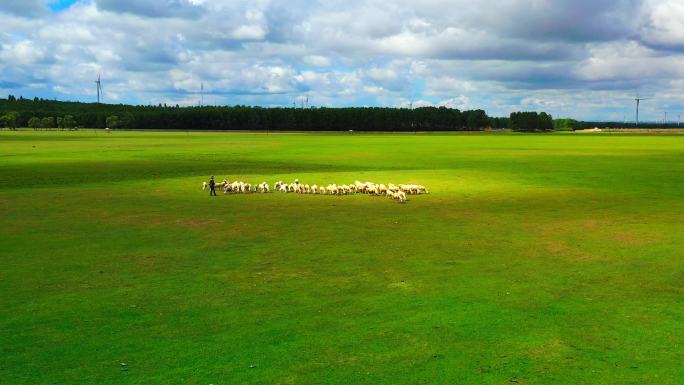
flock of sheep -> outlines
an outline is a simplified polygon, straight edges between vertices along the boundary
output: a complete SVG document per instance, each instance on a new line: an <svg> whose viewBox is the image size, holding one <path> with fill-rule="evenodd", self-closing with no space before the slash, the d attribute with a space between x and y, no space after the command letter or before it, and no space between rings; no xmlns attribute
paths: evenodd
<svg viewBox="0 0 684 385"><path fill-rule="evenodd" d="M322 195L340 195L363 194L379 196L386 196L401 203L407 202L407 195L413 195L428 194L429 192L424 186L415 184L378 184L371 182L364 183L357 181L352 184L345 184L341 185L333 184L329 184L325 186L303 184L296 180L291 183L285 183L281 181L276 182L273 187L273 191L277 192ZM239 181L231 182L225 181L215 183L215 188L223 190L224 194L233 193L267 193L272 192L269 184L265 182L255 185ZM203 182L203 190L206 190L209 186L207 182Z"/></svg>

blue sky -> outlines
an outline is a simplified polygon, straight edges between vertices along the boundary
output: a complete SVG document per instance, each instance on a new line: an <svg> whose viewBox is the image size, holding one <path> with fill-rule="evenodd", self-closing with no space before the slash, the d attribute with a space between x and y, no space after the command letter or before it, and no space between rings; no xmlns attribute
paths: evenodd
<svg viewBox="0 0 684 385"><path fill-rule="evenodd" d="M51 1L47 4L52 11L57 12L64 10L68 8L72 5L76 3L78 0L54 0L56 1Z"/></svg>
<svg viewBox="0 0 684 385"><path fill-rule="evenodd" d="M1 0L0 5L0 94L88 101L95 101L95 79L101 73L106 103L197 105L203 83L205 104L235 105L290 106L308 97L312 106L406 106L441 105L463 109L484 108L490 115L506 115L514 111L545 110L558 117L606 120L634 120L634 94L651 98L642 104L642 119L661 120L666 110L673 121L684 109L684 0L499 0L347 1L197 0Z"/></svg>

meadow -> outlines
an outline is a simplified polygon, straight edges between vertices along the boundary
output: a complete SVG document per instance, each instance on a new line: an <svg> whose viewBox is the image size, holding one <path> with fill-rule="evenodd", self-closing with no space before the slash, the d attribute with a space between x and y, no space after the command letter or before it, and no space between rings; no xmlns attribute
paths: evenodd
<svg viewBox="0 0 684 385"><path fill-rule="evenodd" d="M64 132L1 131L0 146L0 383L14 384L682 384L684 366L684 136L612 134L441 134L291 134L116 132L79 131ZM432 194L410 197L406 204L371 196L313 196L277 193L210 197L200 186L210 175L253 183L300 179L303 183L348 183L364 181L425 184Z"/></svg>

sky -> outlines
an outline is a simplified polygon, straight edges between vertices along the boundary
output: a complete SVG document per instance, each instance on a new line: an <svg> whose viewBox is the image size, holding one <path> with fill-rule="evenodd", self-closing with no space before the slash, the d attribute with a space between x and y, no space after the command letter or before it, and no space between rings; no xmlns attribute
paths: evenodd
<svg viewBox="0 0 684 385"><path fill-rule="evenodd" d="M100 74L106 103L196 105L202 101L208 105L300 106L307 97L311 106L443 106L462 109L484 109L491 116L506 116L513 111L546 111L557 117L598 120L634 121L635 94L648 99L642 102L641 120L661 121L666 111L671 122L684 110L684 0L381 0L279 1L249 0L0 0L0 98L7 94L64 100L96 101L95 81Z"/></svg>

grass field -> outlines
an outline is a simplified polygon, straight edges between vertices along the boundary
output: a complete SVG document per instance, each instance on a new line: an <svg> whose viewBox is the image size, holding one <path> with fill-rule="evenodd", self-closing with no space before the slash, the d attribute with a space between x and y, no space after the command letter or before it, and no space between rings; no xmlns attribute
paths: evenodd
<svg viewBox="0 0 684 385"><path fill-rule="evenodd" d="M684 136L630 135L343 135L186 133L0 132L0 384L15 384L680 384L684 382ZM426 184L433 194L411 198L405 205L369 196L329 197L286 194L210 196L199 187L211 174L254 182L299 179L306 183L349 183L353 180Z"/></svg>

